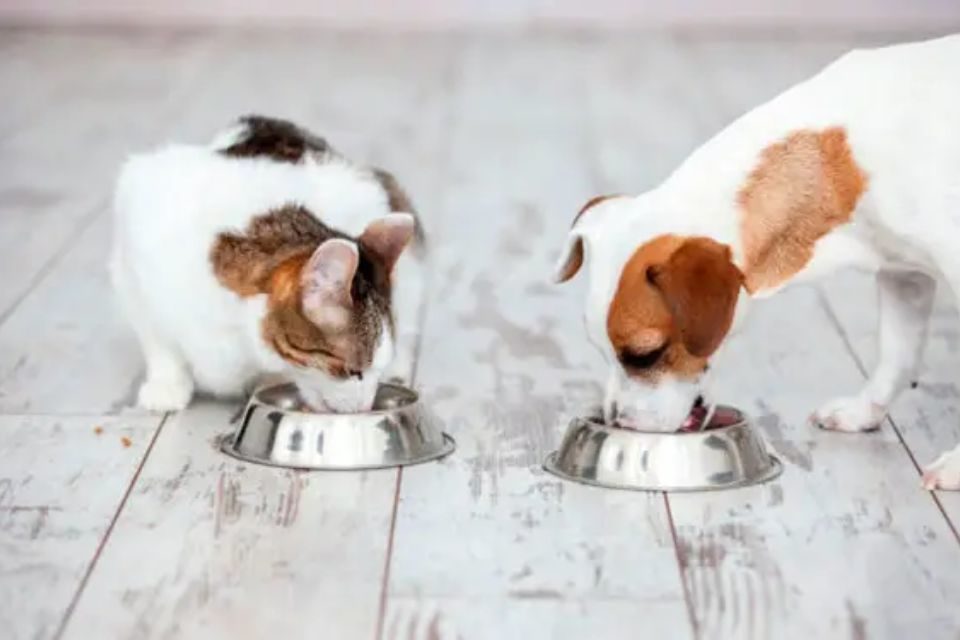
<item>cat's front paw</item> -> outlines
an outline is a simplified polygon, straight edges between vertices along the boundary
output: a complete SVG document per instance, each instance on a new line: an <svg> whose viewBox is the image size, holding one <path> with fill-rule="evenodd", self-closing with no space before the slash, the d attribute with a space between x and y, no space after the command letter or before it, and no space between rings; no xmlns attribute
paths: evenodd
<svg viewBox="0 0 960 640"><path fill-rule="evenodd" d="M157 412L177 411L186 408L192 397L194 389L193 381L186 377L180 378L159 378L146 380L140 388L138 395L138 406L148 411Z"/></svg>

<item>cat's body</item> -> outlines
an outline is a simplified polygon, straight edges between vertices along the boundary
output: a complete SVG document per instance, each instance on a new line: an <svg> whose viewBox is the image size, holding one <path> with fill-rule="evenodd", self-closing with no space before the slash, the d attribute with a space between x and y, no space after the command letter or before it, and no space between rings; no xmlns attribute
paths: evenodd
<svg viewBox="0 0 960 640"><path fill-rule="evenodd" d="M139 396L141 406L162 411L186 406L195 388L225 397L239 394L264 373L286 374L297 381L307 400L318 407L344 411L367 409L382 375L407 377L415 344L421 288L420 247L403 248L416 232L411 215L410 205L389 174L353 164L329 149L324 141L283 121L249 117L205 146L171 145L131 158L121 172L115 196L115 240L110 272L119 298L140 339L147 363L147 377Z"/></svg>

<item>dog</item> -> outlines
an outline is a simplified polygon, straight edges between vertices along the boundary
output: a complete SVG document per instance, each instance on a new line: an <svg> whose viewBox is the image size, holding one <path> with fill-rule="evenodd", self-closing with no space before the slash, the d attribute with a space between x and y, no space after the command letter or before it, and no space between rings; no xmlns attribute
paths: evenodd
<svg viewBox="0 0 960 640"><path fill-rule="evenodd" d="M827 403L811 419L825 429L854 432L876 429L899 393L912 382L919 366L938 278L960 295L960 34L936 39L847 53L812 77L739 118L691 154L660 186L638 196L601 196L591 200L577 213L554 270L557 282L568 281L586 262L589 280L585 316L588 335L611 365L603 406L605 418L620 425L672 431L702 402L709 359L740 326L751 301L850 267L875 273L880 293L879 362L860 394ZM922 484L929 489L960 489L960 445L926 467Z"/></svg>

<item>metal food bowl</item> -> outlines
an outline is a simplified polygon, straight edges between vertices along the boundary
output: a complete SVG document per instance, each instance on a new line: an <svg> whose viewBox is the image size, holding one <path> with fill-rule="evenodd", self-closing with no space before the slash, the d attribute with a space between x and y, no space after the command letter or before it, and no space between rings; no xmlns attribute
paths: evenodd
<svg viewBox="0 0 960 640"><path fill-rule="evenodd" d="M225 453L248 462L300 469L339 470L379 469L416 464L440 458L452 452L455 447L453 439L443 433L438 420L424 408L415 391L395 384L380 384L372 411L352 414L315 413L307 410L294 384L286 383L261 388L253 394L244 411L236 432L222 439L221 448Z"/></svg>
<svg viewBox="0 0 960 640"><path fill-rule="evenodd" d="M736 409L721 406L716 408L703 428L698 431L677 433L647 432L603 424L599 419L579 418L572 420L558 450L547 458L544 466L547 471L565 479L586 484L610 488L655 491L697 491L733 488L772 480L782 472L782 464L768 453L756 428Z"/></svg>

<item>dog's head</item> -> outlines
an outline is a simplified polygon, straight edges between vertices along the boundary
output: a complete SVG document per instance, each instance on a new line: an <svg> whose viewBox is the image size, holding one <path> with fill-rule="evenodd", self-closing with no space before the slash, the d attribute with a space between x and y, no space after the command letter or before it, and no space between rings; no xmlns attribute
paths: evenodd
<svg viewBox="0 0 960 640"><path fill-rule="evenodd" d="M708 360L730 330L742 285L742 274L733 263L730 248L706 237L684 234L666 211L659 211L655 197L599 197L588 202L575 219L556 267L555 279L560 283L570 279L586 264L589 275L585 320L590 341L601 350L611 367L604 407L605 419L638 428L667 431L678 428L701 397L702 378L708 367Z"/></svg>

